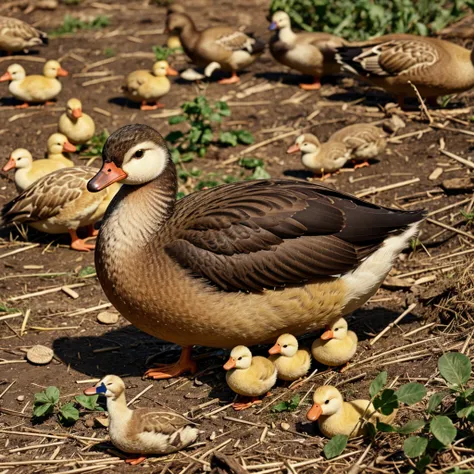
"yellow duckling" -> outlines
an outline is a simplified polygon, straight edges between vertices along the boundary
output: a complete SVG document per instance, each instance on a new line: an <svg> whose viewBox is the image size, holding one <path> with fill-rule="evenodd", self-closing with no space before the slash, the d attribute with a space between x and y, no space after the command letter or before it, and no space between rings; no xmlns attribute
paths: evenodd
<svg viewBox="0 0 474 474"><path fill-rule="evenodd" d="M354 355L357 349L358 337L353 331L348 330L348 324L344 318L340 318L330 325L324 333L320 337L313 342L311 350L313 357L322 364L332 367L340 366L348 362Z"/></svg>
<svg viewBox="0 0 474 474"><path fill-rule="evenodd" d="M190 420L174 412L157 409L143 408L132 410L127 406L125 395L125 384L120 377L113 375L107 375L94 387L89 388L84 391L85 395L103 394L107 399L107 409L109 416L109 433L111 441L117 448L126 453L139 454L139 458L127 459L127 463L135 465L145 460L147 454L167 454L175 452L188 446L196 440L199 432Z"/></svg>
<svg viewBox="0 0 474 474"><path fill-rule="evenodd" d="M294 381L304 376L309 370L311 363L311 357L309 351L305 349L298 349L298 341L292 334L282 334L277 340L274 346L269 349L269 360L272 361L276 368L278 373L278 378L285 381Z"/></svg>
<svg viewBox="0 0 474 474"><path fill-rule="evenodd" d="M159 102L159 99L168 93L170 89L170 80L165 76L173 76L178 75L177 71L170 67L167 61L158 61L153 65L152 74L148 71L144 70L138 70L133 72L127 76L126 83L123 87L124 92L128 99L137 102L141 102L141 110L154 110L165 106ZM155 102L155 105L149 105L148 102Z"/></svg>
<svg viewBox="0 0 474 474"><path fill-rule="evenodd" d="M12 64L7 68L7 72L0 77L0 82L10 81L9 86L9 91L16 99L25 101L22 105L17 106L17 108L25 108L29 107L29 103L45 103L46 105L60 93L62 86L57 77L63 76L67 76L68 72L62 68L59 62L55 60L50 60L45 63L43 70L43 75L33 75L27 76L23 67L18 64Z"/></svg>
<svg viewBox="0 0 474 474"><path fill-rule="evenodd" d="M245 346L240 345L233 348L230 354L230 358L223 367L227 371L226 378L227 383L234 392L245 397L250 397L250 401L241 403L234 403L233 408L239 411L248 408L254 404L261 403L260 396L267 394L270 389L275 385L277 378L277 369L271 361L264 357L259 356L253 357L251 351Z"/></svg>
<svg viewBox="0 0 474 474"><path fill-rule="evenodd" d="M71 143L76 144L83 144L90 140L94 136L95 130L95 124L92 118L87 114L82 111L82 103L77 98L72 98L68 100L66 107L66 112L62 114L59 120L59 131L66 136Z"/></svg>
<svg viewBox="0 0 474 474"><path fill-rule="evenodd" d="M313 396L313 405L307 414L307 419L311 421L318 421L319 428L323 435L329 438L339 435L345 435L351 438L365 434L365 429L360 421L361 417L372 423L381 422L390 423L395 419L396 411L386 417L376 410L370 401L361 399L345 402L341 394L338 389L332 386L326 385L316 389Z"/></svg>
<svg viewBox="0 0 474 474"><path fill-rule="evenodd" d="M53 160L42 159L34 161L31 154L27 149L19 148L13 151L10 156L8 161L3 168L4 173L16 168L16 170L14 178L17 189L21 192L39 179L59 169L66 167L66 165L59 161Z"/></svg>
<svg viewBox="0 0 474 474"><path fill-rule="evenodd" d="M47 156L49 160L59 161L65 166L70 167L74 166L73 161L66 157L63 153L66 152L76 152L76 147L68 141L67 137L61 133L54 133L48 138L47 147Z"/></svg>

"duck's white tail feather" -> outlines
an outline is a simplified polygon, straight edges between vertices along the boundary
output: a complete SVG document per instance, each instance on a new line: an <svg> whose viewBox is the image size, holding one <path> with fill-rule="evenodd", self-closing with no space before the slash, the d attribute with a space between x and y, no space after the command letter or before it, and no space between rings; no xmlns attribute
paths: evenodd
<svg viewBox="0 0 474 474"><path fill-rule="evenodd" d="M347 287L346 303L343 312L344 316L363 305L377 290L382 283L392 267L394 260L403 249L406 248L411 239L417 235L420 221L410 224L403 233L387 238L379 249L371 255L356 269L349 273L345 274L342 278Z"/></svg>

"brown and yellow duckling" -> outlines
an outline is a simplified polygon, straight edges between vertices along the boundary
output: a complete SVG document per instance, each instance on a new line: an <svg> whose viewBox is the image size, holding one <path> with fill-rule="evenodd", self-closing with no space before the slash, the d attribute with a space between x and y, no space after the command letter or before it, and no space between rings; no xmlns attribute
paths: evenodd
<svg viewBox="0 0 474 474"><path fill-rule="evenodd" d="M269 349L269 360L274 364L277 369L279 379L286 381L295 381L307 374L311 365L311 356L308 350L299 348L297 339L292 334L282 334L277 340L274 346Z"/></svg>
<svg viewBox="0 0 474 474"><path fill-rule="evenodd" d="M6 51L8 55L14 52L26 51L30 48L37 46L48 45L48 38L47 34L33 27L27 23L15 18L0 16L0 50Z"/></svg>

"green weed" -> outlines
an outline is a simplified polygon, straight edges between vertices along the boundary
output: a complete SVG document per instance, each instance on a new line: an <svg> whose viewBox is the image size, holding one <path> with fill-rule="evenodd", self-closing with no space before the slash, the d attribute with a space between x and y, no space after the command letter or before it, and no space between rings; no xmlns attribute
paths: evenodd
<svg viewBox="0 0 474 474"><path fill-rule="evenodd" d="M67 34L71 34L75 33L80 30L94 30L101 29L110 25L110 18L105 15L100 15L96 17L90 21L84 21L78 18L74 17L70 15L65 15L62 26L57 29L48 33L52 37L56 37L61 36Z"/></svg>

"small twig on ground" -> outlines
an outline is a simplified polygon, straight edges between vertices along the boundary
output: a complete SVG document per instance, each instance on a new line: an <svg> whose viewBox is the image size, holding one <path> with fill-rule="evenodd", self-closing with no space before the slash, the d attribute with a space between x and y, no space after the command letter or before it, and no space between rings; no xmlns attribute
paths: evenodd
<svg viewBox="0 0 474 474"><path fill-rule="evenodd" d="M417 306L417 304L416 303L412 303L395 321L392 322L381 332L373 339L368 343L372 346L373 345L384 335L397 324Z"/></svg>
<svg viewBox="0 0 474 474"><path fill-rule="evenodd" d="M420 108L423 115L424 114L429 121L431 125L434 121L429 112L417 88L411 81L407 81L414 90L418 100L420 104Z"/></svg>

